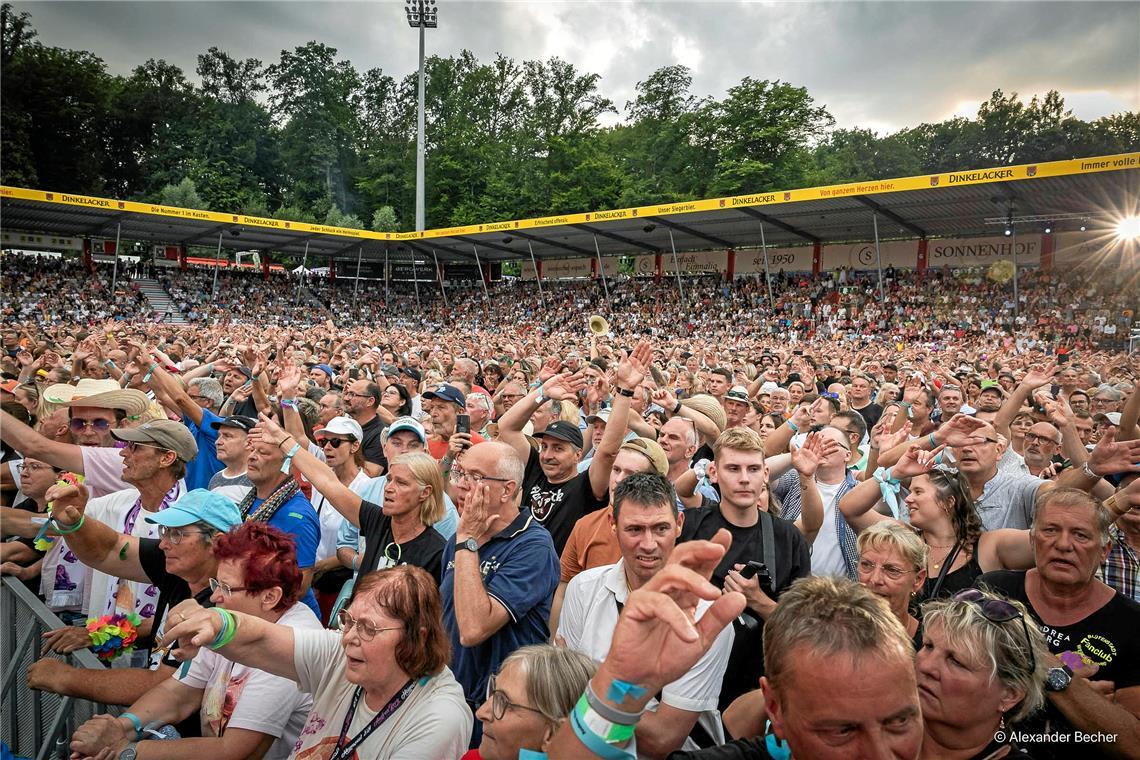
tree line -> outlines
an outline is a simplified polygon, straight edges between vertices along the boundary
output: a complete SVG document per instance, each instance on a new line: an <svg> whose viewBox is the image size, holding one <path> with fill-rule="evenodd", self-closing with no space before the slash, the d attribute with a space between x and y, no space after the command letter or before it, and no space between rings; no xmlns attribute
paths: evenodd
<svg viewBox="0 0 1140 760"><path fill-rule="evenodd" d="M1057 91L1026 101L997 89L973 119L955 118L882 135L860 128L836 128L833 116L803 88L787 82L746 76L720 99L693 94L691 72L679 64L658 69L637 84L635 98L620 108L602 93L600 77L557 58L519 62L500 54L485 62L465 50L454 56L431 56L426 63L426 215L428 228L965 169L1133 151L1140 147L1140 114L1128 111L1089 122L1074 118ZM51 47L38 40L31 16L0 6L0 144L3 184L382 230L414 228L417 72L398 77L376 68L361 72L330 46L315 41L282 53L275 63L237 58L215 47L197 56L197 83L167 61L150 59L125 76L110 73L102 60L90 52ZM611 127L601 123L607 113L621 118Z"/></svg>

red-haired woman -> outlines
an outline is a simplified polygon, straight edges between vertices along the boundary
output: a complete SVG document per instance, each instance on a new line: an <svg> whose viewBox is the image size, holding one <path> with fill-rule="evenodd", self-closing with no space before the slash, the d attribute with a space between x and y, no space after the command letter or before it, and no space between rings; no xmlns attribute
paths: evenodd
<svg viewBox="0 0 1140 760"><path fill-rule="evenodd" d="M425 570L406 564L361 576L348 606L338 614L340 631L295 630L240 613L232 613L236 634L228 638L227 613L199 607L190 600L171 612L175 625L167 630L166 640L179 639L175 657L187 658L221 637L219 652L233 660L289 678L314 695L314 706L296 747L297 760L336 758L379 760L385 758L457 758L466 751L474 722L461 688L447 666L451 651L442 623L442 605L435 582Z"/></svg>
<svg viewBox="0 0 1140 760"><path fill-rule="evenodd" d="M128 746L143 760L159 749L160 757L221 760L255 757L288 759L310 711L313 699L293 682L269 669L238 663L219 652L202 649L186 669L147 692L119 719L104 715L93 718L76 731L71 747L75 757L96 756L108 750L118 758ZM321 633L320 623L307 605L298 602L301 580L292 536L261 522L248 522L213 539L213 552L218 561L216 577L210 579L211 601L244 619L289 632ZM201 716L202 738L150 741L138 729L183 721L197 710ZM167 616L168 625L183 619L178 607Z"/></svg>

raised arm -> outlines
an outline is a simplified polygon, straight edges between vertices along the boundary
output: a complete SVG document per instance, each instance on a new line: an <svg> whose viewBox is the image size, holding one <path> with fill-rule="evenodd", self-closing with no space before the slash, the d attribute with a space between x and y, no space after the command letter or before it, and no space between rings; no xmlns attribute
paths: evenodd
<svg viewBox="0 0 1140 760"><path fill-rule="evenodd" d="M149 582L149 578L141 564L139 556L139 538L119 533L97 519L86 519L83 512L86 499L86 489L69 484L57 485L49 489L46 496L53 505L53 513L65 534L68 548L82 563L113 577L140 582Z"/></svg>
<svg viewBox="0 0 1140 760"><path fill-rule="evenodd" d="M1006 438L1010 438L1010 425L1022 407L1029 399L1034 391L1050 382L1056 372L1056 365L1043 370L1036 367L1031 369L1003 403L993 422L994 429Z"/></svg>
<svg viewBox="0 0 1140 760"><path fill-rule="evenodd" d="M340 482L335 473L328 465L318 459L301 446L294 454L293 463L309 481L315 489L321 493L333 507L354 525L359 527L360 513L362 501L359 495ZM275 445L286 453L298 442L267 415L261 413L256 435Z"/></svg>
<svg viewBox="0 0 1140 760"><path fill-rule="evenodd" d="M61 469L83 475L83 461L81 446L50 440L7 412L0 411L0 439L25 456L34 458Z"/></svg>
<svg viewBox="0 0 1140 760"><path fill-rule="evenodd" d="M558 374L549 377L540 388L529 393L502 416L499 421L499 440L511 446L524 463L530 460L530 445L522 431L527 422L539 407L550 400L573 400L576 394L585 384L585 377L581 373L569 376Z"/></svg>
<svg viewBox="0 0 1140 760"><path fill-rule="evenodd" d="M237 663L295 681L300 680L296 667L293 628L277 624L243 613L226 610L236 621L236 633L226 645L215 650L224 657ZM223 615L215 608L202 608L194 599L188 599L173 608L166 619L179 622L166 630L161 643L164 646L177 639L178 645L171 655L180 660L190 660L201 647L215 641L223 626Z"/></svg>
<svg viewBox="0 0 1140 760"><path fill-rule="evenodd" d="M607 492L611 470L618 451L626 433L626 423L630 404L630 400L644 378L652 359L652 349L647 341L641 340L635 347L628 357L619 364L616 370L616 383L617 389L610 417L610 423L606 425L603 436L593 457L588 471L592 490L596 498L600 498Z"/></svg>

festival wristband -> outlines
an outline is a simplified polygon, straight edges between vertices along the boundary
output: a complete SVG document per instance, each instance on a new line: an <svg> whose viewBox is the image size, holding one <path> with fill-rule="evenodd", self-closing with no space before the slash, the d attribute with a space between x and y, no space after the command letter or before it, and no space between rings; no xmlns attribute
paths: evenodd
<svg viewBox="0 0 1140 760"><path fill-rule="evenodd" d="M281 472L285 474L289 474L292 465L292 461L295 455L300 449L300 443L294 443L294 444L287 453L281 467Z"/></svg>
<svg viewBox="0 0 1140 760"><path fill-rule="evenodd" d="M635 395L635 391L632 389L628 389L617 387L617 393L622 396L629 398L631 398Z"/></svg>
<svg viewBox="0 0 1140 760"><path fill-rule="evenodd" d="M1093 472L1089 465L1087 459L1082 466L1082 473L1087 477L1094 480L1100 480L1100 476Z"/></svg>
<svg viewBox="0 0 1140 760"><path fill-rule="evenodd" d="M790 420L785 423L793 433L798 433L799 429L797 425Z"/></svg>
<svg viewBox="0 0 1140 760"><path fill-rule="evenodd" d="M297 410L298 406L298 402L294 399L286 399L282 398L279 402L279 406L283 409L288 408L295 410Z"/></svg>
<svg viewBox="0 0 1140 760"><path fill-rule="evenodd" d="M124 712L119 717L128 719L134 727L136 741L143 735L143 725L141 719L131 712Z"/></svg>
<svg viewBox="0 0 1140 760"><path fill-rule="evenodd" d="M550 399L545 395L540 385L537 394L535 401L536 404L540 406Z"/></svg>
<svg viewBox="0 0 1140 760"><path fill-rule="evenodd" d="M593 689L592 681L588 681L582 698L588 702L591 709L605 719L616 724L628 726L635 725L645 711L643 707L641 711L635 713L623 711L613 707L601 700Z"/></svg>
<svg viewBox="0 0 1140 760"><path fill-rule="evenodd" d="M147 372L142 381L143 385L144 384L148 383L151 379L155 370L158 365L156 361L150 365Z"/></svg>
<svg viewBox="0 0 1140 760"><path fill-rule="evenodd" d="M933 433L929 433L927 437L929 444L930 442L931 449L937 448L938 444L935 438Z"/></svg>
<svg viewBox="0 0 1140 760"><path fill-rule="evenodd" d="M55 526L55 530L61 535L69 535L76 532L83 526L85 519L85 514L80 517L78 522L71 526L65 526L59 522L54 518L51 519Z"/></svg>
<svg viewBox="0 0 1140 760"><path fill-rule="evenodd" d="M570 713L570 722L577 737L584 746L594 754L606 760L635 760L635 754L613 745L591 728L579 713L581 708L577 707ZM594 715L600 723L600 728L610 725L598 716ZM633 731L632 727L625 727L630 731L631 739ZM584 704L584 699L579 701L579 705ZM588 703L585 710L589 711Z"/></svg>
<svg viewBox="0 0 1140 760"><path fill-rule="evenodd" d="M223 622L223 627L215 639L208 647L212 650L217 650L231 643L236 635L238 627L238 621L231 612L223 608L215 608L215 610L221 615Z"/></svg>

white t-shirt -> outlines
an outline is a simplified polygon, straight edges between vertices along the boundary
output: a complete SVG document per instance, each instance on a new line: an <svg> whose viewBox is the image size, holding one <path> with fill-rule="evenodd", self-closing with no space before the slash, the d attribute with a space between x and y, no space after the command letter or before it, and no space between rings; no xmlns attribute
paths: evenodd
<svg viewBox="0 0 1140 760"><path fill-rule="evenodd" d="M132 487L108 495L92 499L86 505L85 516L87 520L98 520L119 533L124 533L126 517L139 497L139 492ZM85 613L91 616L99 616L110 613L115 602L115 595L119 586L118 579L96 570L92 570ZM124 587L129 593L133 611L144 619L153 617L158 598L158 589L150 583L128 581ZM156 513L140 508L130 534L142 538L157 538L157 526L146 522L145 518Z"/></svg>
<svg viewBox="0 0 1140 760"><path fill-rule="evenodd" d="M356 760L434 760L458 758L467 751L473 725L473 715L465 700L462 689L448 667L444 667L438 674L421 679L406 701L355 750ZM345 660L339 632L326 630L294 630L294 654L300 689L312 693L314 703L307 722L293 749L295 760L328 760L334 749L356 688L345 679ZM356 736L376 715L361 698L347 734L349 739Z"/></svg>
<svg viewBox="0 0 1140 760"><path fill-rule="evenodd" d="M238 664L207 648L202 648L193 659L185 677L179 678L177 669L172 677L189 687L203 691L200 712L202 736L208 738L219 737L228 729L244 729L276 737L265 756L266 760L284 760L292 755L293 747L305 724L312 705L312 695L299 691L296 681ZM296 631L304 629L321 629L321 624L308 606L298 601L277 622Z"/></svg>
<svg viewBox="0 0 1140 760"><path fill-rule="evenodd" d="M316 553L316 560L320 561L335 556L338 532L347 519L314 487L311 501L313 507L317 512L320 523L321 537ZM366 486L370 484L371 479L362 468L347 487L357 495L362 495Z"/></svg>
<svg viewBox="0 0 1140 760"><path fill-rule="evenodd" d="M629 594L622 561L614 564L588 569L575 576L568 585L559 620L558 635L564 639L567 647L600 661L606 657L619 616L617 603L625 604ZM725 626L710 648L686 674L662 689L661 702L678 709L699 713L698 721L714 740L722 744L725 739L718 709L719 696L734 637L733 626ZM697 620L701 617L712 602L702 601L698 603ZM687 738L681 750L699 749L695 742ZM656 712L658 702L653 699L647 708Z"/></svg>
<svg viewBox="0 0 1140 760"><path fill-rule="evenodd" d="M846 576L846 568L839 544L836 525L835 512L837 508L835 497L844 481L833 484L826 484L816 481L816 486L819 491L824 510L822 525L811 547L812 574L819 576Z"/></svg>

